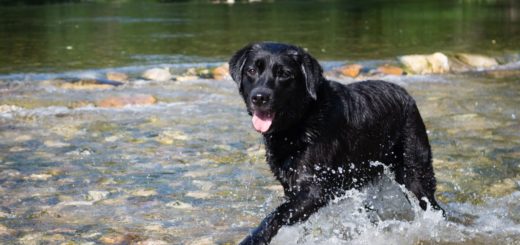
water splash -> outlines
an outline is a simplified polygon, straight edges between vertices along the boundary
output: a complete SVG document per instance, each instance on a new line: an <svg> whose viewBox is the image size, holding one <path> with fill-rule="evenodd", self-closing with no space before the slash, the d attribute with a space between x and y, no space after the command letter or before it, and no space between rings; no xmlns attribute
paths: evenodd
<svg viewBox="0 0 520 245"><path fill-rule="evenodd" d="M482 206L452 203L447 208L449 219L445 219L440 211L430 210L424 211L419 207L417 199L402 186L395 182L393 175L385 170L385 175L367 186L361 190L350 190L342 196L337 198L313 215L305 222L292 226L284 226L273 240L272 244L375 244L394 244L398 245L415 244L446 244L471 244L485 242L485 244L520 244L520 224L511 219L511 213L520 211L520 205L516 201L520 196L520 192L516 192L509 196L498 199L490 199Z"/></svg>

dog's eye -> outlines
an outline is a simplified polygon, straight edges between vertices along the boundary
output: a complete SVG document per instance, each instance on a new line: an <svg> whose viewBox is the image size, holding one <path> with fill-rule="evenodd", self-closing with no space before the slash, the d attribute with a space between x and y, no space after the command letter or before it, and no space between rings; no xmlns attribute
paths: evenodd
<svg viewBox="0 0 520 245"><path fill-rule="evenodd" d="M256 69L252 68L250 68L247 70L247 74L250 76L255 76L257 72Z"/></svg>
<svg viewBox="0 0 520 245"><path fill-rule="evenodd" d="M292 78L292 73L289 71L283 70L281 70L277 72L277 77L280 79L288 79Z"/></svg>

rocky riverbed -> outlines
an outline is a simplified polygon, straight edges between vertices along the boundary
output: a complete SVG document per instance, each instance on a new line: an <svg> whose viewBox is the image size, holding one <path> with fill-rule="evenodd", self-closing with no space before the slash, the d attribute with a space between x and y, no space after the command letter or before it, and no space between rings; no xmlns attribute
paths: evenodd
<svg viewBox="0 0 520 245"><path fill-rule="evenodd" d="M224 63L147 67L131 67L46 74L15 74L0 76L0 223L0 244L233 244L239 240L281 201L282 191L265 164L260 136L251 129L250 121ZM487 66L481 66L456 56L446 55L447 66L436 72L435 59L442 56L437 53L398 59L354 62L323 62L328 77L347 83L365 79L383 79L402 85L415 97L427 125L434 155L434 164L439 184L437 197L454 218L446 222L433 212L422 213L398 199L385 209L393 209L398 216L382 217L380 222L372 222L373 214L358 213L368 192L351 193L303 224L282 230L274 242L278 244L293 244L298 241L304 244L365 244L369 241L387 241L391 244L443 243L450 244L517 244L520 239L520 207L517 201L520 195L520 124L518 120L520 100L520 65L514 57L505 62L499 57L486 57L497 62ZM412 58L426 61L423 72L403 61ZM463 70L454 68L465 64Z"/></svg>

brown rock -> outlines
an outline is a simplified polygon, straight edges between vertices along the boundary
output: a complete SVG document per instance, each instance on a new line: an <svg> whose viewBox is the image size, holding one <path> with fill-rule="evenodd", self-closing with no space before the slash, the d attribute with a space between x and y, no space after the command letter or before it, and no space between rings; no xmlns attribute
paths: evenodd
<svg viewBox="0 0 520 245"><path fill-rule="evenodd" d="M212 75L215 80L224 80L231 79L229 72L229 66L227 63L223 65L216 68L212 70Z"/></svg>
<svg viewBox="0 0 520 245"><path fill-rule="evenodd" d="M123 82L127 82L129 77L128 76L127 74L119 72L109 72L106 74L106 78L109 80Z"/></svg>
<svg viewBox="0 0 520 245"><path fill-rule="evenodd" d="M404 70L402 68L386 64L377 68L377 72L388 75L402 75L404 74Z"/></svg>
<svg viewBox="0 0 520 245"><path fill-rule="evenodd" d="M362 65L356 64L350 64L352 65L347 65L340 68L339 69L340 73L345 76L352 77L357 77L359 74L362 68L363 68Z"/></svg>
<svg viewBox="0 0 520 245"><path fill-rule="evenodd" d="M132 96L120 96L108 97L96 103L97 107L110 108L120 108L129 105L149 105L157 103L157 99L151 95L134 95Z"/></svg>

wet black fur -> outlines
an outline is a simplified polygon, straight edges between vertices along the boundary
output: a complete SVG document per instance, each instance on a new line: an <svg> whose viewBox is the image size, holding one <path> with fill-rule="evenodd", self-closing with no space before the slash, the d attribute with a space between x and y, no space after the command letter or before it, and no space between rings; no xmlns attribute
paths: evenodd
<svg viewBox="0 0 520 245"><path fill-rule="evenodd" d="M238 51L230 60L230 71L233 78L237 83L250 115L256 110L275 112L273 123L268 131L263 134L266 150L267 161L276 178L282 184L287 200L263 220L260 225L240 244L268 244L282 225L290 225L304 220L334 197L342 194L345 190L361 187L382 173L382 167L370 163L376 161L389 165L395 174L397 182L405 185L420 201L420 206L424 209L428 207L426 200L436 209L440 209L434 197L436 183L431 161L431 151L425 127L413 98L402 88L397 85L381 81L364 81L345 85L324 79L320 64L301 48L285 44L264 42L250 45ZM262 107L251 105L251 92L260 90L270 92L271 98L268 104Z"/></svg>

